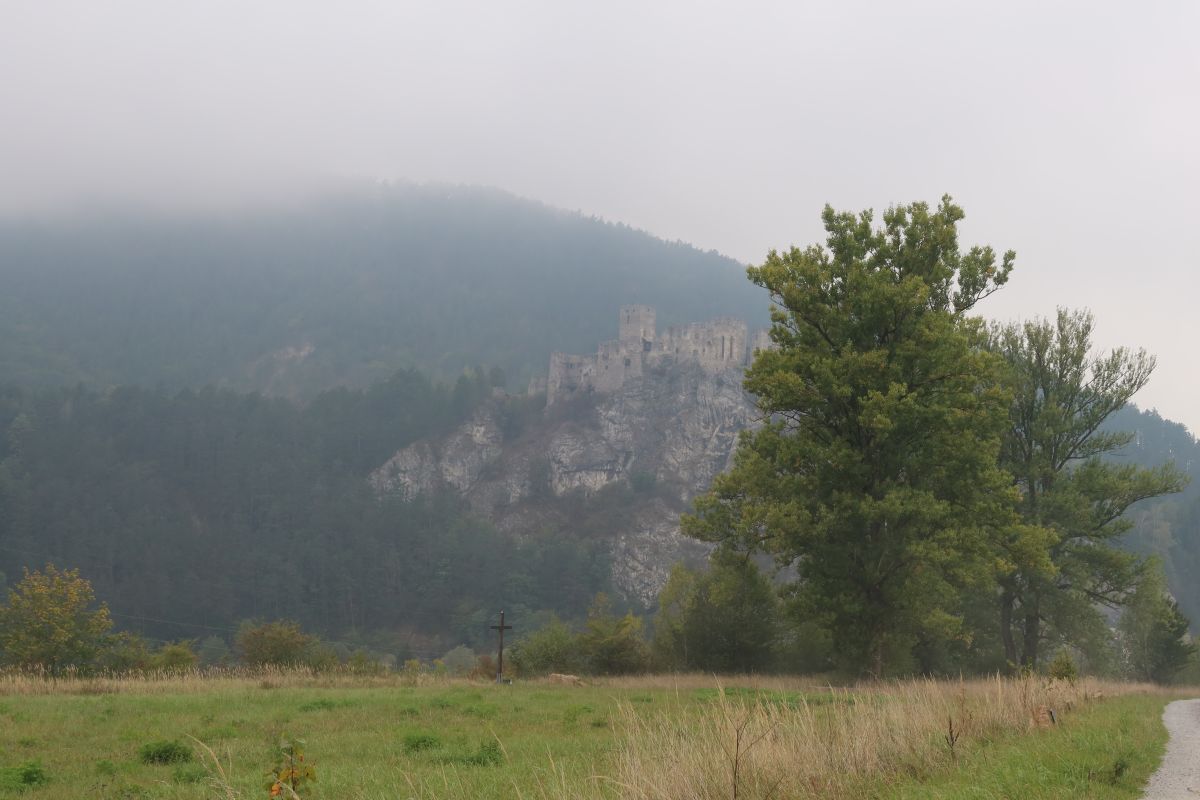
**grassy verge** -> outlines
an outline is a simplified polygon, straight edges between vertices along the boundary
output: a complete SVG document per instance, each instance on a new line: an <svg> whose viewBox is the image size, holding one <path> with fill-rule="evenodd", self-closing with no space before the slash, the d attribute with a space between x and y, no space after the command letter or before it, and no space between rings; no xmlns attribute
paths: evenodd
<svg viewBox="0 0 1200 800"><path fill-rule="evenodd" d="M0 799L61 800L68 798L266 798L265 775L277 759L280 736L299 738L318 776L304 800L371 800L387 798L477 798L682 800L728 798L735 782L739 798L818 798L904 800L919 798L1130 798L1157 763L1165 736L1158 719L1166 698L1137 687L1113 685L1077 687L1034 681L906 682L842 690L820 689L801 679L727 679L718 691L711 676L613 680L586 687L473 684L457 680L413 687L393 679L346 680L303 675L150 681L0 682ZM1040 708L1059 708L1062 724L1047 731L1033 727ZM944 740L949 717L961 736L953 749Z"/></svg>
<svg viewBox="0 0 1200 800"><path fill-rule="evenodd" d="M1158 695L1130 695L1102 701L1079 713L1067 716L1058 727L980 744L966 752L955 769L920 780L905 781L879 793L881 800L1062 800L1070 798L1109 800L1140 798L1146 781L1160 763L1168 737L1160 718L1168 698Z"/></svg>

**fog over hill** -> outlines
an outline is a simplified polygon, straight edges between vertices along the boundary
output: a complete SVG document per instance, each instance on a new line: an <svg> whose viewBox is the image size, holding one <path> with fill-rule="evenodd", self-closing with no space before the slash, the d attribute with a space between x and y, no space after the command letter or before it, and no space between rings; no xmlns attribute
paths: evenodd
<svg viewBox="0 0 1200 800"><path fill-rule="evenodd" d="M406 366L453 378L475 364L504 369L512 388L543 372L551 350L585 351L610 334L613 309L630 302L655 305L665 325L729 315L764 324L767 311L766 294L748 282L741 264L712 252L485 188L400 185L359 188L275 211L221 217L217 215L80 214L36 221L0 221L0 375L19 385L91 384L181 387L214 384L305 398L333 385L366 385Z"/></svg>

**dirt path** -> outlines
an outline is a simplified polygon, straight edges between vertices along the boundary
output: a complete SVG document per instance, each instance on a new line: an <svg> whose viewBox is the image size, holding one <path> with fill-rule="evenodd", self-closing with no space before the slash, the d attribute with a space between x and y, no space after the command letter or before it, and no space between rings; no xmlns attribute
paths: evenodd
<svg viewBox="0 0 1200 800"><path fill-rule="evenodd" d="M1170 736L1165 757L1159 768L1150 779L1143 800L1200 800L1200 699L1171 702L1167 707L1162 718Z"/></svg>

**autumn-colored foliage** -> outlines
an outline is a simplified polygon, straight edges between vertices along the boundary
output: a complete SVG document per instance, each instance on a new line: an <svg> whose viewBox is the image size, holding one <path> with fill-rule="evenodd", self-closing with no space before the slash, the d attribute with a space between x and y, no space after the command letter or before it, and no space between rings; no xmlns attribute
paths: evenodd
<svg viewBox="0 0 1200 800"><path fill-rule="evenodd" d="M266 788L270 797L299 798L302 790L307 784L316 780L316 772L311 763L306 762L302 747L305 743L299 739L291 739L285 736L281 740L277 748L278 760L276 764L267 774Z"/></svg>
<svg viewBox="0 0 1200 800"><path fill-rule="evenodd" d="M75 569L59 571L53 564L47 564L43 570L25 571L22 580L9 592L7 604L0 606L0 652L6 663L27 667L38 667L55 673L71 667L88 668L105 644L107 634L113 624L105 603L93 608L95 597L91 584Z"/></svg>

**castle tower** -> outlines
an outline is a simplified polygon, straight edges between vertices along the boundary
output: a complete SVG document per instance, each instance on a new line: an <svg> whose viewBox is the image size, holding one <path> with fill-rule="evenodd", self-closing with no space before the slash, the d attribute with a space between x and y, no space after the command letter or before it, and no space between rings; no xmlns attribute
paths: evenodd
<svg viewBox="0 0 1200 800"><path fill-rule="evenodd" d="M655 339L656 333L656 313L653 307L641 305L629 305L620 307L619 318L619 340L623 348L649 351Z"/></svg>

